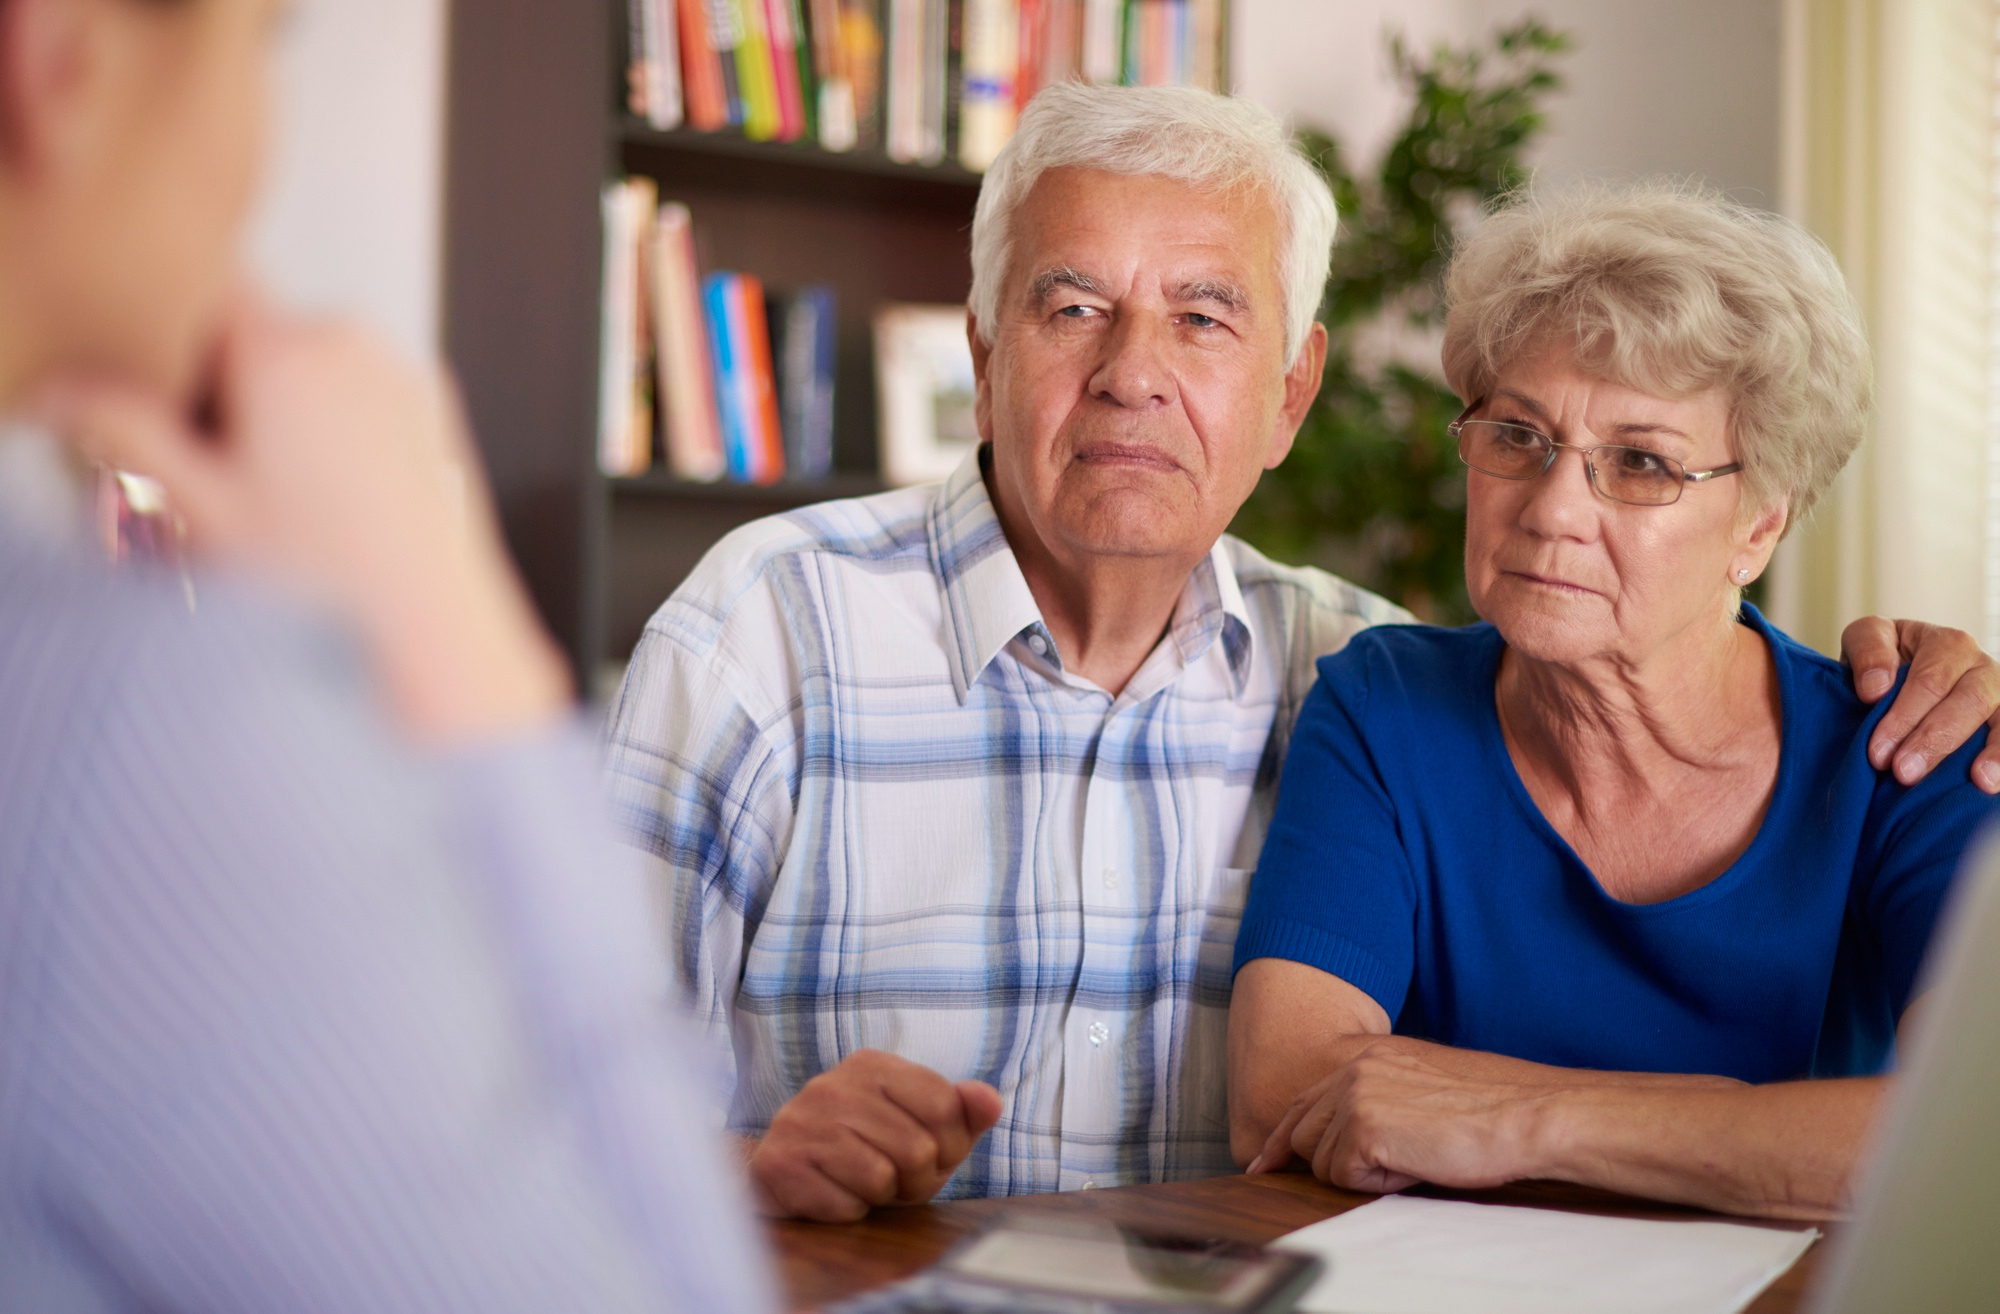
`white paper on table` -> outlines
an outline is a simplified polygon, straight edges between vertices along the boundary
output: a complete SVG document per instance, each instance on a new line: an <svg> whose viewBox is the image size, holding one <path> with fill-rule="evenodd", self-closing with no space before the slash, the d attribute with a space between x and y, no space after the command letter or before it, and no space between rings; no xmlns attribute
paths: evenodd
<svg viewBox="0 0 2000 1314"><path fill-rule="evenodd" d="M1791 1230L1694 1219L1661 1221L1614 1218L1553 1210L1390 1196L1290 1234L1273 1246L1320 1256L1329 1269L1297 1304L1302 1314L1695 1314L1736 1314L1795 1262L1819 1235L1817 1229Z"/></svg>

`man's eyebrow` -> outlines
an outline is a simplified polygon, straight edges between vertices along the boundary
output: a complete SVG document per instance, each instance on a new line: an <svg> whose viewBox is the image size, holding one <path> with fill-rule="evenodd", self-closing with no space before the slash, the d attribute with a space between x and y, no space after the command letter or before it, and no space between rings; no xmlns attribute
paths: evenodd
<svg viewBox="0 0 2000 1314"><path fill-rule="evenodd" d="M1030 295L1036 303L1044 302L1059 288L1067 288L1094 295L1106 295L1104 286L1098 280L1072 267L1060 266L1045 270L1036 276L1030 284Z"/></svg>
<svg viewBox="0 0 2000 1314"><path fill-rule="evenodd" d="M1224 280L1214 279L1196 279L1179 284L1170 290L1171 299L1177 302L1207 302L1240 313L1250 309L1250 302L1246 293L1237 285Z"/></svg>

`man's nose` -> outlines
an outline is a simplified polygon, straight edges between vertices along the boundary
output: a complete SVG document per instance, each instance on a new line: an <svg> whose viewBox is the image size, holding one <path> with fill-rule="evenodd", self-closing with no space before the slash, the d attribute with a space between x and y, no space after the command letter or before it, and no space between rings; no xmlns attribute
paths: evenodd
<svg viewBox="0 0 2000 1314"><path fill-rule="evenodd" d="M1543 473L1526 483L1526 497L1520 516L1521 526L1540 537L1586 539L1593 536L1602 505L1592 485L1585 457L1582 452L1558 447L1554 454L1554 463Z"/></svg>
<svg viewBox="0 0 2000 1314"><path fill-rule="evenodd" d="M1112 328L1104 342L1104 353L1089 383L1091 395L1130 409L1141 409L1173 402L1177 392L1166 351L1170 327L1151 315L1122 313L1115 316Z"/></svg>

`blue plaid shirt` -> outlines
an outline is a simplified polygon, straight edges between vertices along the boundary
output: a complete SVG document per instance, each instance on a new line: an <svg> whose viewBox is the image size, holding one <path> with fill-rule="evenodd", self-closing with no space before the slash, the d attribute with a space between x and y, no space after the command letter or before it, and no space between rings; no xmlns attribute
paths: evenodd
<svg viewBox="0 0 2000 1314"><path fill-rule="evenodd" d="M734 1072L730 1126L755 1136L806 1081L862 1047L889 1050L955 1079L981 1078L1001 1090L1006 1112L947 1187L948 1196L1004 1194L1175 1179L1229 1171L1225 1029L1232 951L1248 878L1271 813L1286 738L1318 658L1370 624L1407 618L1389 603L1319 571L1282 567L1226 536L1191 575L1164 639L1118 697L1065 671L985 490L975 458L944 484L806 508L748 526L724 539L650 621L610 716L609 785L624 832L652 861L663 892L682 980Z"/></svg>

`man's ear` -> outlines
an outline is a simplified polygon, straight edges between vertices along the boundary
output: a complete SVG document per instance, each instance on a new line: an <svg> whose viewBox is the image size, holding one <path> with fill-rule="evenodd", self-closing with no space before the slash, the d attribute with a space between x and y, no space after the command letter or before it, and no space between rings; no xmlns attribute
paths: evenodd
<svg viewBox="0 0 2000 1314"><path fill-rule="evenodd" d="M1297 358L1286 371L1284 381L1284 396L1277 424L1265 462L1265 469L1275 469L1290 452L1298 431L1316 399L1321 385L1327 355L1328 337L1324 324L1314 321L1299 351Z"/></svg>
<svg viewBox="0 0 2000 1314"><path fill-rule="evenodd" d="M94 4L89 0L7 0L0 4L0 160L18 176L34 176L57 164L70 150L79 132L88 130L76 114L77 100L88 93L96 51L93 47Z"/></svg>
<svg viewBox="0 0 2000 1314"><path fill-rule="evenodd" d="M973 363L975 386L975 426L981 442L989 444L993 441L991 421L992 406L987 372L992 353L991 346L983 340L976 317L968 306L966 317L966 332Z"/></svg>

